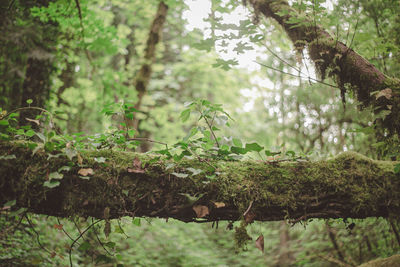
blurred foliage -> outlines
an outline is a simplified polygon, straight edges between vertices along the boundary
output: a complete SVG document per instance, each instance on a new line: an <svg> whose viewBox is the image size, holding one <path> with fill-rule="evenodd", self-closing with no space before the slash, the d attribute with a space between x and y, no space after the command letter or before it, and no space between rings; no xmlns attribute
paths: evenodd
<svg viewBox="0 0 400 267"><path fill-rule="evenodd" d="M223 103L224 110L233 118L229 128L221 128L219 132L222 142L235 142L234 138L258 144L272 151L294 151L318 158L352 150L380 159L399 159L399 144L396 138L377 140L377 136L385 136L372 126L376 117L370 109L359 110L349 94L344 104L334 81L316 82L315 70L306 53L296 54L288 38L275 22L262 20L253 15L235 1L211 1L203 24L195 28L188 22L197 10L190 11L191 1L165 1L170 7L161 42L157 48L151 81L140 110L133 112L139 123L135 133L138 137L149 138L171 144L183 139L198 123L197 117L184 115L185 125L181 121L186 102L204 98L213 103ZM81 0L79 10L75 1L62 0L50 1L9 0L0 3L0 106L5 113L26 105L28 98L33 100L29 105L45 108L53 114L56 128L67 136L63 144L81 138L120 143L125 141L123 133L118 132L127 108L137 103L138 95L133 84L142 63L149 28L157 7L157 1L129 0ZM247 228L254 242L261 233L265 241L264 255L251 244L246 251L235 254L234 230L228 221L213 225L185 224L181 222L122 218L111 222L111 236L104 235L105 223L101 222L91 227L85 235L74 244L72 262L80 266L187 266L336 266L339 262L354 265L379 257L386 257L400 252L399 224L394 220L370 219L351 221L315 221L291 227L284 222L254 223ZM400 77L400 7L397 1L363 1L341 0L334 2L318 0L314 1L293 1L293 7L307 15L341 41L359 53L389 76ZM35 215L26 215L22 211L18 214L0 216L0 264L6 266L69 266L69 249L74 239L78 237L80 232L92 224L91 220L74 219L58 221L54 218ZM257 63L246 69L239 64L241 55L257 52ZM42 111L37 109L10 116L40 120ZM165 148L162 144L144 143L137 149L143 152ZM14 134L31 138L31 128L20 127ZM227 18L236 16L245 13L235 21ZM134 149L135 145L124 148Z"/></svg>

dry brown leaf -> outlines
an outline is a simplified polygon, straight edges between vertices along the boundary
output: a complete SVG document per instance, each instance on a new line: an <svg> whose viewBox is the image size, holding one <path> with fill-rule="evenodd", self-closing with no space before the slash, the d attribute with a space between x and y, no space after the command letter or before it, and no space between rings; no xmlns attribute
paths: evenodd
<svg viewBox="0 0 400 267"><path fill-rule="evenodd" d="M145 173L145 171L146 170L142 169L142 163L138 157L135 157L133 161L133 168L129 168L126 170L130 173Z"/></svg>
<svg viewBox="0 0 400 267"><path fill-rule="evenodd" d="M105 224L104 229L103 231L106 237L107 239L108 237L111 232L111 224L109 220L106 220Z"/></svg>
<svg viewBox="0 0 400 267"><path fill-rule="evenodd" d="M138 157L135 157L133 161L133 166L138 169L141 169L142 167L142 165L141 167L142 163Z"/></svg>
<svg viewBox="0 0 400 267"><path fill-rule="evenodd" d="M386 88L386 89L379 91L376 95L376 99L377 99L383 96L387 99L389 100L392 96L392 89L390 88Z"/></svg>
<svg viewBox="0 0 400 267"><path fill-rule="evenodd" d="M198 218L202 218L206 216L207 215L209 215L209 210L207 206L199 205L197 205L192 207L196 214Z"/></svg>
<svg viewBox="0 0 400 267"><path fill-rule="evenodd" d="M129 168L126 170L130 173L145 173L145 171L141 169L135 169Z"/></svg>
<svg viewBox="0 0 400 267"><path fill-rule="evenodd" d="M255 243L256 248L257 248L264 253L264 239L263 235L260 235L257 239Z"/></svg>
<svg viewBox="0 0 400 267"><path fill-rule="evenodd" d="M81 168L78 172L78 174L84 176L93 175L94 172L93 169L89 168Z"/></svg>
<svg viewBox="0 0 400 267"><path fill-rule="evenodd" d="M254 212L251 211L247 212L244 216L245 221L248 225L249 224L253 222L255 217L256 217L256 214Z"/></svg>
<svg viewBox="0 0 400 267"><path fill-rule="evenodd" d="M64 229L63 228L63 224L54 224L54 228L60 230Z"/></svg>
<svg viewBox="0 0 400 267"><path fill-rule="evenodd" d="M78 164L81 165L82 165L83 161L83 159L79 153L77 155Z"/></svg>
<svg viewBox="0 0 400 267"><path fill-rule="evenodd" d="M24 118L28 121L33 122L39 126L40 124L40 122L41 121L28 118Z"/></svg>
<svg viewBox="0 0 400 267"><path fill-rule="evenodd" d="M57 255L55 251L51 252L51 253L50 257L53 258Z"/></svg>
<svg viewBox="0 0 400 267"><path fill-rule="evenodd" d="M218 208L222 208L226 206L226 204L222 202L214 202L215 207Z"/></svg>

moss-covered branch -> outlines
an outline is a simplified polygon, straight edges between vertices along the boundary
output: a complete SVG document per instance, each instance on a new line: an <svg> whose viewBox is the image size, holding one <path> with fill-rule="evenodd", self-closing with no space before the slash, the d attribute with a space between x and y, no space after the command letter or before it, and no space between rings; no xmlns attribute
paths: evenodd
<svg viewBox="0 0 400 267"><path fill-rule="evenodd" d="M373 106L377 113L385 109L389 113L384 119L379 121L380 125L389 130L390 133L396 133L400 136L400 79L392 78L386 76L372 64L343 43L334 38L326 31L317 24L314 19L300 14L288 4L287 0L248 0L255 9L256 14L262 14L268 18L272 18L278 22L284 29L293 43L296 49L300 51L307 47L311 58L314 62L317 69L322 77L328 76L332 77L336 81L342 92L343 96L346 88L351 89L363 106Z"/></svg>
<svg viewBox="0 0 400 267"><path fill-rule="evenodd" d="M1 142L0 147L0 205L15 199L17 204L13 208L25 207L30 212L64 217L77 216L102 218L106 217L113 218L124 216L172 217L186 222L201 220L238 220L245 211L259 221L290 219L295 220L311 218L363 218L373 216L388 216L400 214L400 176L393 173L394 162L374 161L355 153L345 153L333 159L315 162L290 162L270 163L258 161L230 162L203 162L193 159L182 160L174 166L168 161L162 159L152 160L152 156L107 150L81 153L83 160L80 167L76 160L70 170L62 170L61 167L71 165L71 161L63 155L56 157L50 157L40 150L33 155L32 151L21 144ZM59 186L52 188L42 186L46 180L54 176L54 172L63 173ZM209 178L213 170L210 165L216 166L218 175L213 178ZM192 175L200 170L200 174ZM89 168L94 171L90 174Z"/></svg>

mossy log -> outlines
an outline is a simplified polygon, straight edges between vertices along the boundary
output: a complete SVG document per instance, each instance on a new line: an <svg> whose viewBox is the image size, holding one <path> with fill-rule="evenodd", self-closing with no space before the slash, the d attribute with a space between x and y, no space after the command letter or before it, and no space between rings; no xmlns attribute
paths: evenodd
<svg viewBox="0 0 400 267"><path fill-rule="evenodd" d="M0 142L0 206L11 200L17 200L12 209L24 207L30 212L61 217L74 216L104 218L118 218L124 216L141 216L167 218L174 218L187 222L196 221L239 220L246 211L252 220L267 221L288 219L293 221L304 220L311 218L347 218L388 217L400 214L400 176L392 172L395 162L375 161L353 152L346 152L332 159L317 161L275 162L253 161L201 161L197 159L184 159L177 163L150 155L107 150L82 152L71 161L62 153L51 157L42 150L38 150L35 154L22 143ZM60 185L51 189L43 185L55 171L64 175L58 178ZM59 169L64 166L71 166L69 170Z"/></svg>

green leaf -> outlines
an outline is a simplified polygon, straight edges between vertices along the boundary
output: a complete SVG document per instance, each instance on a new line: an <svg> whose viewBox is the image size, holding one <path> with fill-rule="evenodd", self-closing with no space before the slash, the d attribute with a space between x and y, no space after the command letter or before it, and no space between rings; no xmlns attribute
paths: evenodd
<svg viewBox="0 0 400 267"><path fill-rule="evenodd" d="M101 262L107 263L111 263L112 261L113 260L109 257L105 255L98 255L96 258L96 264L99 264Z"/></svg>
<svg viewBox="0 0 400 267"><path fill-rule="evenodd" d="M4 126L9 125L9 124L8 120L0 120L0 126Z"/></svg>
<svg viewBox="0 0 400 267"><path fill-rule="evenodd" d="M58 171L59 172L66 171L70 171L71 167L69 166L63 166L59 168Z"/></svg>
<svg viewBox="0 0 400 267"><path fill-rule="evenodd" d="M171 173L171 174L179 178L184 178L188 177L188 174L182 173L178 173L175 172Z"/></svg>
<svg viewBox="0 0 400 267"><path fill-rule="evenodd" d="M206 179L207 178L211 180L214 180L216 178L216 174L211 174L213 175L206 175Z"/></svg>
<svg viewBox="0 0 400 267"><path fill-rule="evenodd" d="M16 216L21 214L27 210L27 208L21 208L17 210L10 213L9 216L12 217Z"/></svg>
<svg viewBox="0 0 400 267"><path fill-rule="evenodd" d="M115 225L114 232L115 233L124 234L124 232L122 228L118 225L116 227Z"/></svg>
<svg viewBox="0 0 400 267"><path fill-rule="evenodd" d="M49 179L61 179L63 178L63 174L57 172L53 172L49 174Z"/></svg>
<svg viewBox="0 0 400 267"><path fill-rule="evenodd" d="M36 136L38 136L44 144L45 141L46 143L46 137L41 133L36 132L36 134L35 132Z"/></svg>
<svg viewBox="0 0 400 267"><path fill-rule="evenodd" d="M171 168L175 167L175 163L167 163L166 166L165 170L171 169Z"/></svg>
<svg viewBox="0 0 400 267"><path fill-rule="evenodd" d="M60 185L60 182L56 180L48 180L50 181L45 181L43 185L44 186L50 188L54 188Z"/></svg>
<svg viewBox="0 0 400 267"><path fill-rule="evenodd" d="M240 139L235 138L234 137L232 141L233 143L236 147L242 147L243 145Z"/></svg>
<svg viewBox="0 0 400 267"><path fill-rule="evenodd" d="M398 174L399 172L400 174L400 163L396 165L395 165L394 169L394 173Z"/></svg>
<svg viewBox="0 0 400 267"><path fill-rule="evenodd" d="M202 40L201 42L193 44L192 46L197 49L202 50L206 50L204 51L210 52L211 50L214 46L214 40L211 38L207 38L209 39Z"/></svg>
<svg viewBox="0 0 400 267"><path fill-rule="evenodd" d="M181 122L185 122L189 119L191 112L191 110L190 109L186 109L182 111L180 115L181 120L183 121Z"/></svg>
<svg viewBox="0 0 400 267"><path fill-rule="evenodd" d="M286 154L288 156L294 157L295 156L295 152L293 151L287 151Z"/></svg>
<svg viewBox="0 0 400 267"><path fill-rule="evenodd" d="M141 222L140 218L133 218L132 223L137 226L140 227L141 226Z"/></svg>
<svg viewBox="0 0 400 267"><path fill-rule="evenodd" d="M247 150L243 149L245 148L232 146L231 148L231 152L235 154L246 154L247 152Z"/></svg>
<svg viewBox="0 0 400 267"><path fill-rule="evenodd" d="M192 137L198 132L198 128L197 127L193 127L187 135L183 140L183 141L187 141L188 140Z"/></svg>
<svg viewBox="0 0 400 267"><path fill-rule="evenodd" d="M265 151L266 156L274 156L279 154L282 152L272 152L268 150Z"/></svg>
<svg viewBox="0 0 400 267"><path fill-rule="evenodd" d="M174 162L175 161L180 161L184 156L184 154L182 153L179 155L175 155L177 154L173 155Z"/></svg>
<svg viewBox="0 0 400 267"><path fill-rule="evenodd" d="M4 159L7 160L12 159L16 159L16 156L14 154L10 154L12 155L0 156L0 159Z"/></svg>
<svg viewBox="0 0 400 267"><path fill-rule="evenodd" d="M29 105L33 103L33 100L32 99L28 99L27 101L26 99L26 103Z"/></svg>
<svg viewBox="0 0 400 267"><path fill-rule="evenodd" d="M116 245L116 244L117 243L110 241L104 244L104 245L112 249L114 249Z"/></svg>
<svg viewBox="0 0 400 267"><path fill-rule="evenodd" d="M215 68L221 68L226 71L232 68L232 66L238 65L238 61L235 59L225 60L221 59L217 59L216 61L217 62L211 65Z"/></svg>
<svg viewBox="0 0 400 267"><path fill-rule="evenodd" d="M200 199L204 194L200 194L193 196L189 194L185 193L178 193L181 195L186 197L188 202L191 204L192 204Z"/></svg>
<svg viewBox="0 0 400 267"><path fill-rule="evenodd" d="M29 149L31 150L35 149L38 145L37 143L29 143L28 146Z"/></svg>
<svg viewBox="0 0 400 267"><path fill-rule="evenodd" d="M31 137L35 135L35 131L31 130L28 130L25 134L26 136Z"/></svg>
<svg viewBox="0 0 400 267"><path fill-rule="evenodd" d="M135 134L136 131L133 129L128 130L127 132L129 136L129 137L133 138Z"/></svg>
<svg viewBox="0 0 400 267"><path fill-rule="evenodd" d="M11 200L7 202L2 206L5 207L11 207L15 205L16 204L16 200Z"/></svg>
<svg viewBox="0 0 400 267"><path fill-rule="evenodd" d="M192 172L193 177L194 176L201 173L203 171L200 169L195 169L190 167L185 169L191 172Z"/></svg>
<svg viewBox="0 0 400 267"><path fill-rule="evenodd" d="M248 143L247 145L246 143L245 150L248 151L254 151L259 152L263 150L265 148L261 146L257 143Z"/></svg>
<svg viewBox="0 0 400 267"><path fill-rule="evenodd" d="M98 157L97 159L95 156L94 160L99 163L104 163L106 160L106 158L102 157Z"/></svg>
<svg viewBox="0 0 400 267"><path fill-rule="evenodd" d="M78 248L79 251L83 251L83 252L87 250L91 247L91 245L88 241L84 241Z"/></svg>

